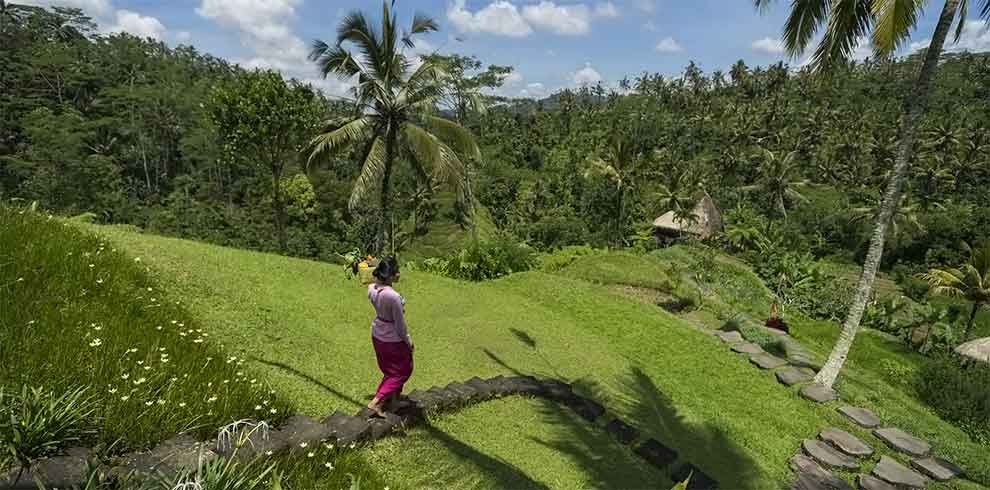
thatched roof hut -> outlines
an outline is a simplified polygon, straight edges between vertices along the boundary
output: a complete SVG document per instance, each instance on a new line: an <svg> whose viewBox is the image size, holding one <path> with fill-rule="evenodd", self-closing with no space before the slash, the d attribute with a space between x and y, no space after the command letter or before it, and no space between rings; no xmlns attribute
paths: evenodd
<svg viewBox="0 0 990 490"><path fill-rule="evenodd" d="M653 224L655 233L658 237L676 237L684 234L691 235L702 240L707 240L722 230L724 225L722 214L709 194L705 192L692 211L695 220L681 220L676 218L673 211L668 212L656 219Z"/></svg>
<svg viewBox="0 0 990 490"><path fill-rule="evenodd" d="M984 362L990 363L990 337L978 339L967 342L960 345L955 348L955 352L960 355Z"/></svg>

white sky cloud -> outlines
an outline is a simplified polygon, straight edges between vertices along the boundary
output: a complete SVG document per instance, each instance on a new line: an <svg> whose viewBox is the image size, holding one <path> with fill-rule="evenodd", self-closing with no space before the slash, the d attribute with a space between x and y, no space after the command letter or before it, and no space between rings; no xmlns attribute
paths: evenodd
<svg viewBox="0 0 990 490"><path fill-rule="evenodd" d="M752 49L755 51L773 55L779 55L784 53L785 49L783 44L780 40L769 37L766 37L755 41L751 45Z"/></svg>
<svg viewBox="0 0 990 490"><path fill-rule="evenodd" d="M177 41L182 42L188 42L191 38L192 37L190 32L186 31L180 31L176 33L175 37Z"/></svg>
<svg viewBox="0 0 990 490"><path fill-rule="evenodd" d="M683 51L683 47L674 39L671 37L667 37L662 40L656 45L655 50L661 53L675 53Z"/></svg>
<svg viewBox="0 0 990 490"><path fill-rule="evenodd" d="M571 79L574 84L580 86L594 85L603 80L600 73L592 67L591 62L586 62L584 67L571 75Z"/></svg>
<svg viewBox="0 0 990 490"><path fill-rule="evenodd" d="M609 18L617 18L621 15L618 9L614 3L610 1L596 3L594 13L596 17Z"/></svg>
<svg viewBox="0 0 990 490"><path fill-rule="evenodd" d="M514 4L504 0L498 0L478 11L473 13L466 9L465 0L455 0L449 7L447 11L447 18L460 32L484 33L514 37L524 37L530 35L533 31Z"/></svg>
<svg viewBox="0 0 990 490"><path fill-rule="evenodd" d="M640 10L647 13L652 13L656 11L656 0L635 0L634 3L635 7Z"/></svg>
<svg viewBox="0 0 990 490"><path fill-rule="evenodd" d="M167 30L163 24L155 17L145 16L129 10L122 9L116 11L116 23L103 31L106 32L125 32L141 38L152 38L157 40L161 40L165 37Z"/></svg>
<svg viewBox="0 0 990 490"><path fill-rule="evenodd" d="M965 51L976 52L981 52L990 51L990 26L987 21L968 21L964 26L962 35L958 43L953 42L954 38L954 33L945 41L944 50L947 52L961 52ZM931 41L931 38L916 42L910 44L909 49L910 53L922 49L927 48Z"/></svg>
<svg viewBox="0 0 990 490"><path fill-rule="evenodd" d="M534 98L538 99L543 98L549 95L549 91L542 82L536 82L526 84L526 88L520 90L518 94L519 97Z"/></svg>
<svg viewBox="0 0 990 490"><path fill-rule="evenodd" d="M100 17L108 14L113 11L113 6L111 0L17 0L9 3L16 3L26 5L47 7L52 6L61 6L78 8L84 11L88 15L95 17Z"/></svg>
<svg viewBox="0 0 990 490"><path fill-rule="evenodd" d="M528 5L522 8L523 18L532 25L561 35L580 35L587 34L590 30L590 21L591 13L587 6L582 4L566 5L558 5L552 2L544 0L536 5Z"/></svg>

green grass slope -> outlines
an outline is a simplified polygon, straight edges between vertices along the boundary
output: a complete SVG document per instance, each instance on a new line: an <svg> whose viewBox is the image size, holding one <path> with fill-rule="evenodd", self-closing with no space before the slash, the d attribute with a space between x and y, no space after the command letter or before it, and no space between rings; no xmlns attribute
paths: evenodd
<svg viewBox="0 0 990 490"><path fill-rule="evenodd" d="M776 383L771 374L756 371L743 357L732 355L717 341L658 309L623 297L607 288L570 277L531 272L484 284L469 284L409 271L398 286L407 299L410 329L417 345L416 369L409 390L477 376L522 373L565 378L604 402L608 408L675 449L730 488L778 488L792 479L786 462L804 438L813 437L820 428L839 421L835 412L804 402ZM215 337L251 361L249 366L299 409L314 416L337 410L354 410L365 403L379 378L370 344L369 325L372 314L363 285L346 279L341 267L105 228L101 232L152 267ZM509 399L487 403L434 421L432 425L377 444L369 456L396 485L413 487L488 488L668 487L671 482L610 440L600 428L590 426L557 407L528 399Z"/></svg>
<svg viewBox="0 0 990 490"><path fill-rule="evenodd" d="M419 260L435 257L445 257L458 252L469 245L471 238L471 233L469 229L465 229L455 222L453 215L456 197L453 193L444 192L438 194L435 199L438 211L433 221L429 226L426 233L422 235L411 237L410 241L399 251L399 255L405 260ZM495 231L495 227L490 218L486 209L478 203L477 211L477 231L479 239L488 239ZM412 233L413 223L411 219L404 226L406 233Z"/></svg>

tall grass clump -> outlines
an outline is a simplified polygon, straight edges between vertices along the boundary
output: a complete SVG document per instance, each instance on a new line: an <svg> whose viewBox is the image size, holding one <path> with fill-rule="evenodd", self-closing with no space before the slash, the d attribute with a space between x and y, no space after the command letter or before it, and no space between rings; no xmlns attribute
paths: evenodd
<svg viewBox="0 0 990 490"><path fill-rule="evenodd" d="M224 354L223 347L185 310L180 300L159 289L138 256L130 258L99 237L81 230L71 223L34 212L0 206L0 360L0 384L7 393L49 393L55 396L84 388L88 405L85 420L73 423L87 425L88 443L99 443L122 450L146 447L182 431L207 436L230 421L247 418L274 422L285 415L287 406L264 386L264 382L248 373L239 357Z"/></svg>

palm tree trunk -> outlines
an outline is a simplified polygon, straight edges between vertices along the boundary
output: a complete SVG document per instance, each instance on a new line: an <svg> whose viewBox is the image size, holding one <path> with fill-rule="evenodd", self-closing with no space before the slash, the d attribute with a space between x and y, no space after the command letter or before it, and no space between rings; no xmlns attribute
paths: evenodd
<svg viewBox="0 0 990 490"><path fill-rule="evenodd" d="M887 231L901 199L903 183L910 163L918 125L927 108L931 85L945 41L958 7L959 0L946 0L913 92L905 102L905 114L901 123L899 145L892 176L885 191L881 209L864 264L863 272L853 301L839 337L825 365L815 378L815 382L828 388L832 387L847 358L856 335L867 303L871 295L876 274L881 261Z"/></svg>
<svg viewBox="0 0 990 490"><path fill-rule="evenodd" d="M391 128L388 128L385 137L385 159L380 197L380 205L382 216L380 239L376 252L381 253L391 242L392 212L390 194L390 183L393 166L394 134ZM393 245L393 250L390 250L391 255L395 253Z"/></svg>
<svg viewBox="0 0 990 490"><path fill-rule="evenodd" d="M972 308L966 328L964 334L963 340L965 341L969 339L975 320L980 304L978 302L974 302Z"/></svg>
<svg viewBox="0 0 990 490"><path fill-rule="evenodd" d="M278 164L271 165L272 175L273 209L275 217L276 232L280 251L284 253L286 249L285 220L285 215L281 192L281 177L282 169Z"/></svg>

